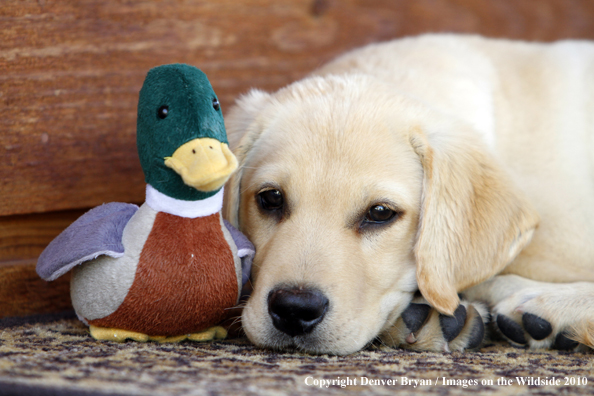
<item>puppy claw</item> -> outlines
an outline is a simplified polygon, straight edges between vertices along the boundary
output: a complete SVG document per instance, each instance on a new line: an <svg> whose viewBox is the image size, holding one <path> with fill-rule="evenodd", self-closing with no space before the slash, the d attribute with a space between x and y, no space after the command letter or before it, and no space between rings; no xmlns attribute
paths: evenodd
<svg viewBox="0 0 594 396"><path fill-rule="evenodd" d="M407 328L413 333L418 331L422 326L425 322L431 310L430 306L426 304L411 303L401 315L402 318Z"/></svg>
<svg viewBox="0 0 594 396"><path fill-rule="evenodd" d="M553 349L562 350L572 350L576 348L579 344L579 343L567 337L567 332L563 331L564 332L559 333L556 337L552 347Z"/></svg>
<svg viewBox="0 0 594 396"><path fill-rule="evenodd" d="M520 344L526 344L527 342L522 327L507 316L498 313L496 322L498 327L501 332L505 336L514 342Z"/></svg>
<svg viewBox="0 0 594 396"><path fill-rule="evenodd" d="M459 305L455 312L453 316L448 316L440 314L439 320L443 335L446 341L449 342L455 339L460 333L465 325L466 319L467 314L466 309L463 305Z"/></svg>
<svg viewBox="0 0 594 396"><path fill-rule="evenodd" d="M410 333L405 339L408 344L412 344L416 343L417 340L414 334L412 333Z"/></svg>
<svg viewBox="0 0 594 396"><path fill-rule="evenodd" d="M544 319L538 316L528 313L524 313L522 317L522 323L524 328L529 335L535 340L542 340L548 337L552 332L552 327L550 323Z"/></svg>

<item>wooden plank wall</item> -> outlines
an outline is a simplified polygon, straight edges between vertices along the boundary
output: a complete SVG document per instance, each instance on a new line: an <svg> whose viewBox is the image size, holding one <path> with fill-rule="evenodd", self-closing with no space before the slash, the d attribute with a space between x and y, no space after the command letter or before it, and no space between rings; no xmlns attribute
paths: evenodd
<svg viewBox="0 0 594 396"><path fill-rule="evenodd" d="M36 278L34 267L36 258L48 242L86 209L110 201L143 202L144 184L135 148L135 129L137 94L148 69L159 64L181 62L195 65L206 72L221 99L223 109L228 108L236 96L252 87L273 90L303 76L324 62L346 50L371 42L427 32L465 32L497 37L546 41L564 38L594 38L594 2L587 0L212 0L116 1L112 0L3 0L0 4L0 198L0 317L55 311L69 308L68 278L48 284Z"/></svg>

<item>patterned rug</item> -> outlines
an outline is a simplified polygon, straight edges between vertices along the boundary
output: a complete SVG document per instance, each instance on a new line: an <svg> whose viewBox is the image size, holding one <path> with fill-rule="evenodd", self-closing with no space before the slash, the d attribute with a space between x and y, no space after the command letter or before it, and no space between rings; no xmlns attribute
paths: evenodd
<svg viewBox="0 0 594 396"><path fill-rule="evenodd" d="M319 394L338 395L363 393L367 395L420 394L457 395L475 394L531 394L546 395L569 394L584 395L594 393L594 353L573 353L554 351L528 351L511 347L504 343L488 345L478 352L454 353L418 353L374 345L351 356L308 355L296 352L280 353L257 348L242 338L204 344L187 341L177 344L98 342L91 338L85 326L70 314L46 316L23 319L0 319L0 395L85 395L300 395Z"/></svg>

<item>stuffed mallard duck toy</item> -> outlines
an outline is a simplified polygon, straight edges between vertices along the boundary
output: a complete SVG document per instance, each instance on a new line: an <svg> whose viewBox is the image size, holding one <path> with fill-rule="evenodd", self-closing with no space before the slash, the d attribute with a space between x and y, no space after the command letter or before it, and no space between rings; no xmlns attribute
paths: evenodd
<svg viewBox="0 0 594 396"><path fill-rule="evenodd" d="M137 127L137 148L147 184L145 202L139 209L135 204L111 203L94 208L82 216L51 242L39 258L36 271L44 280L52 281L72 269L71 288L72 303L79 318L90 326L91 335L96 339L119 341L127 340L173 342L187 339L200 341L226 337L226 331L217 325L226 317L229 309L237 304L243 284L247 281L254 252L253 245L238 231L222 219L223 186L237 166L237 160L229 149L219 102L205 74L193 66L174 64L157 67L149 71L139 96Z"/></svg>

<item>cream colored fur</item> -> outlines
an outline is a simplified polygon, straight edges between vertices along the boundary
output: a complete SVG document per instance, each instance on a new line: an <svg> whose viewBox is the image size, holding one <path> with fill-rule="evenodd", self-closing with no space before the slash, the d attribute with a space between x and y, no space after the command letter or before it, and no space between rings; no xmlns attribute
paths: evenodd
<svg viewBox="0 0 594 396"><path fill-rule="evenodd" d="M567 305L572 303L572 282L582 282L576 289L575 301L590 301L594 293L594 44L572 41L549 44L536 44L453 35L428 35L367 46L338 58L306 78L270 95L256 90L240 98L226 118L229 141L241 164L226 188L225 215L253 241L257 251L253 268L254 291L243 313L243 326L250 339L258 345L281 348L295 347L314 352L349 353L358 350L380 334L396 334L400 315L420 288L425 300L443 314L452 314L460 302L457 293L466 290L476 299L483 299L492 307L498 307L513 293L502 274L515 274L520 280L514 284L514 293L534 286L531 281L541 281L541 293L524 295L520 304L545 294L549 283L565 283ZM320 289L331 300L328 314L310 335L292 338L274 329L267 311L267 294L280 284L307 285ZM543 297L534 309L555 327L568 326L580 340L593 340L594 304L582 304L580 320L570 321L560 310L568 308ZM365 231L358 229L361 218L373 204L385 204L402 213L399 219L388 226ZM256 194L271 187L283 191L289 212L279 221L257 208ZM500 282L502 293L482 293L481 282ZM438 336L420 349L449 349ZM511 301L505 311L519 312Z"/></svg>

